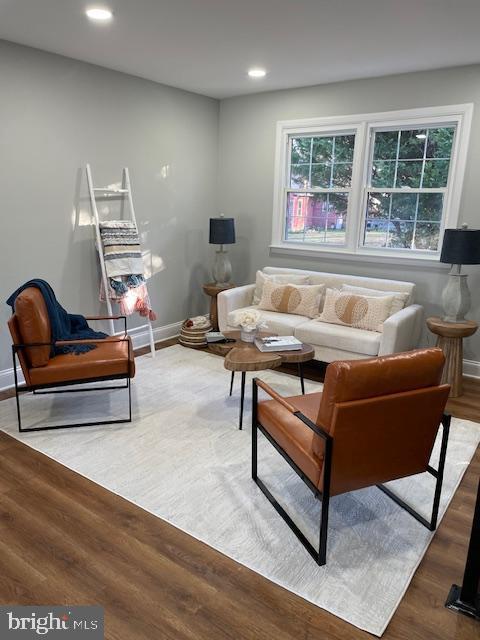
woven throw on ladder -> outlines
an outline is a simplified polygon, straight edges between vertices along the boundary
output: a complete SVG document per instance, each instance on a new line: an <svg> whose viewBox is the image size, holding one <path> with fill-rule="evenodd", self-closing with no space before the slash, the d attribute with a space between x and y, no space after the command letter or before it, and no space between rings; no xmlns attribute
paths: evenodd
<svg viewBox="0 0 480 640"><path fill-rule="evenodd" d="M130 221L106 221L99 224L103 247L105 267L109 285L108 297L119 302L121 313L127 315L137 312L144 317L148 317L151 321L155 320L156 316L152 309L143 273L143 262L138 231L134 222ZM104 300L105 294L102 283L100 294L100 298Z"/></svg>
<svg viewBox="0 0 480 640"><path fill-rule="evenodd" d="M112 279L116 276L143 275L143 263L138 231L135 224L130 221L109 221L107 222L100 222L100 230L104 251L104 257L107 276Z"/></svg>

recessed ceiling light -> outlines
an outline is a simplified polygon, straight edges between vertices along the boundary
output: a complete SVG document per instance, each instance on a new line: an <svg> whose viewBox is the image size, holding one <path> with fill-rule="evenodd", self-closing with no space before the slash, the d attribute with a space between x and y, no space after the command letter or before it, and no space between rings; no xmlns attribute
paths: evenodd
<svg viewBox="0 0 480 640"><path fill-rule="evenodd" d="M253 68L248 71L248 73L249 77L254 78L262 78L266 76L266 72L264 69L258 68Z"/></svg>
<svg viewBox="0 0 480 640"><path fill-rule="evenodd" d="M426 139L426 134L420 133L418 134L416 134L416 138L421 139Z"/></svg>
<svg viewBox="0 0 480 640"><path fill-rule="evenodd" d="M112 19L113 15L112 11L106 8L101 8L95 7L97 8L91 8L86 10L86 14L89 19L97 21L104 21L102 22L108 21Z"/></svg>

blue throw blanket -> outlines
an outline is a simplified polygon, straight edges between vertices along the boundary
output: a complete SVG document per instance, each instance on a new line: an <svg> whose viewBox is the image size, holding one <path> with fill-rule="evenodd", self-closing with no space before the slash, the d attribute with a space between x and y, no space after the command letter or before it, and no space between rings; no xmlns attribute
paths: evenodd
<svg viewBox="0 0 480 640"><path fill-rule="evenodd" d="M105 339L107 334L95 331L90 328L84 316L80 315L70 314L59 304L51 287L47 282L41 279L32 279L21 286L9 297L6 303L12 307L12 314L15 309L15 300L20 293L27 288L32 287L39 289L45 301L50 322L51 330L51 338L52 342L64 340ZM74 344L62 346L53 346L51 354L52 356L60 354L71 353L79 354L90 350L96 348L95 344Z"/></svg>

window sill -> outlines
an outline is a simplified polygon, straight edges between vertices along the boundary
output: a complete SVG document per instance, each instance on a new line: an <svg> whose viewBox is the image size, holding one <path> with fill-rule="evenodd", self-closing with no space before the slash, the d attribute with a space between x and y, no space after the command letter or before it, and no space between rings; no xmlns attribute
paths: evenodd
<svg viewBox="0 0 480 640"><path fill-rule="evenodd" d="M311 246L297 246L287 243L270 245L270 253L274 255L293 255L305 257L316 257L325 260L348 262L362 262L375 264L380 267L400 265L405 267L415 268L422 267L432 271L446 271L450 269L450 265L439 262L439 257L423 256L419 255L411 256L403 256L386 252L377 252L374 254L370 252L355 252L345 249L340 248L330 249Z"/></svg>

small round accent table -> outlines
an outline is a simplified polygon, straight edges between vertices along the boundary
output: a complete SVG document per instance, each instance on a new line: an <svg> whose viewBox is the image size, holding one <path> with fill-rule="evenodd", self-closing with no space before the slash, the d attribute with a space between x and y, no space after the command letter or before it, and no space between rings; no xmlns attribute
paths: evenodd
<svg viewBox="0 0 480 640"><path fill-rule="evenodd" d="M206 284L202 285L203 290L207 295L211 297L210 310L210 320L212 325L213 331L218 331L218 320L217 297L220 292L230 289L235 287L236 285L229 283L225 284L211 283Z"/></svg>
<svg viewBox="0 0 480 640"><path fill-rule="evenodd" d="M228 331L224 333L225 337L235 340L235 342L225 343L214 343L209 345L209 350L218 355L225 356L224 365L226 369L231 371L230 396L232 395L235 371L241 372L241 386L239 428L242 430L245 389L246 371L259 371L278 368L284 363L292 363L297 364L302 394L305 393L303 370L303 363L312 360L315 354L313 346L304 343L299 350L273 352L261 352L254 343L243 342L240 338L240 331ZM257 337L264 337L276 335L268 332L258 332Z"/></svg>
<svg viewBox="0 0 480 640"><path fill-rule="evenodd" d="M478 325L475 321L466 320L455 322L449 322L445 321L439 317L430 317L426 320L429 330L437 336L437 346L441 348L445 356L446 360L443 372L442 383L447 383L451 385L450 397L455 398L461 396L463 392L462 385L463 363L463 338L473 335L478 330Z"/></svg>

